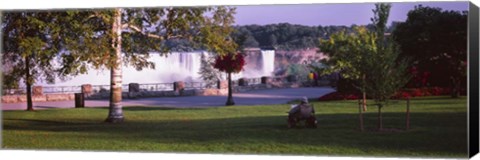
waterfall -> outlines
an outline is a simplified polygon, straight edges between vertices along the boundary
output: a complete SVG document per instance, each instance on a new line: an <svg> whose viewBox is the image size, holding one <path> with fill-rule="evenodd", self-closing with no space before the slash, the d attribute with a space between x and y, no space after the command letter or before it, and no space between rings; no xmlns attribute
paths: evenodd
<svg viewBox="0 0 480 160"><path fill-rule="evenodd" d="M274 50L263 50L261 51L262 57L262 70L263 76L271 76L274 70L274 66L275 52Z"/></svg>
<svg viewBox="0 0 480 160"><path fill-rule="evenodd" d="M194 81L196 82L201 81L199 72L201 65L201 55L208 53L203 51L199 51L195 52L173 52L169 54L161 56L157 53L150 53L148 60L155 64L155 69L148 68L144 68L138 72L133 66L122 66L123 84L134 83L169 83L177 81L183 81L187 82ZM107 69L93 70L95 69L89 69L87 74L79 75L63 82L56 78L56 84L48 84L45 82L37 82L36 85L47 86L78 86L83 84L102 85L110 84L110 71Z"/></svg>
<svg viewBox="0 0 480 160"><path fill-rule="evenodd" d="M205 51L197 51L193 52L173 52L169 54L161 56L157 53L151 53L148 61L155 63L155 69L148 68L144 68L138 72L133 66L122 66L123 74L123 84L134 83L138 83L142 84L149 83L171 83L176 81L193 82L191 81L198 82L202 81L199 73L201 66L201 60L202 54L207 55L212 55ZM49 86L78 86L83 84L102 85L110 84L110 71L107 69L99 70L89 69L87 74L79 75L63 82L57 79L55 84L48 84L45 82L38 82L34 85ZM263 50L249 56L254 56L262 63L259 68L247 68L243 71L237 74L233 74L233 79L235 80L239 78L258 78L262 76L271 76L274 69L274 58L275 50ZM246 62L247 64L254 62Z"/></svg>
<svg viewBox="0 0 480 160"><path fill-rule="evenodd" d="M272 76L273 74L274 69L275 51L273 50L256 50L252 52L247 52L246 59L246 66L245 66L243 71L239 73L233 74L232 75L232 80L236 80L240 78L259 78L263 76Z"/></svg>
<svg viewBox="0 0 480 160"><path fill-rule="evenodd" d="M150 83L167 83L177 81L187 81L185 82L194 81L200 81L200 77L199 72L201 65L201 58L202 52L173 52L166 57L162 57L156 56L153 60L156 64L155 72L157 72L154 77L158 77L156 81Z"/></svg>

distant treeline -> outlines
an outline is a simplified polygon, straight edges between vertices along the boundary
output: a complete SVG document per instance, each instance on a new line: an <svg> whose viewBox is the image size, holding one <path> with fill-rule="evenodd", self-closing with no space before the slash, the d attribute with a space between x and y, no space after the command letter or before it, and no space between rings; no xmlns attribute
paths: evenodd
<svg viewBox="0 0 480 160"><path fill-rule="evenodd" d="M285 23L278 23L280 24L258 25L251 25L233 26L236 30L232 35L232 37L237 44L244 48L251 47L263 47L270 48L275 47L276 49L287 50L303 49L316 47L319 43L319 38L328 39L331 34L345 29L347 32L351 32L356 25L348 26L309 26ZM175 40L166 42L166 46L170 47L173 51L188 51L202 49L198 47L193 47L192 43L186 40ZM393 23L390 28L387 29L389 33L393 30L397 23ZM373 25L370 24L365 27L373 30Z"/></svg>

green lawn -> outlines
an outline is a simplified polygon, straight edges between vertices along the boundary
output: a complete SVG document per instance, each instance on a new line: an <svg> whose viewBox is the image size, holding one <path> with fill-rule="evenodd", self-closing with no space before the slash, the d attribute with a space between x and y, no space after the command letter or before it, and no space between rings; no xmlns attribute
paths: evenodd
<svg viewBox="0 0 480 160"><path fill-rule="evenodd" d="M317 129L300 128L296 129L286 129L286 113L290 108L289 104L281 105L257 106L241 106L198 109L183 109L140 107L124 107L126 122L119 124L108 124L103 122L107 116L108 108L60 109L39 110L34 112L18 111L3 111L2 147L8 149L27 149L121 151L212 153L310 155L372 156L447 157L467 158L467 117L466 98L456 99L451 99L447 97L424 97L411 100L411 130L392 132L375 132L377 111L372 105L365 116L366 132L359 132L358 127L358 110L356 101L342 101L314 102L319 124ZM384 128L392 128L403 129L405 125L405 102L398 102L383 109L384 113Z"/></svg>

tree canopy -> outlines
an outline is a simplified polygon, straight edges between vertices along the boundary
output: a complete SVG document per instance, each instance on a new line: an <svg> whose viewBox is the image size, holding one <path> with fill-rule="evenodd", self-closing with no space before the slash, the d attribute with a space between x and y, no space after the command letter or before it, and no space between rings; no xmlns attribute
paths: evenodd
<svg viewBox="0 0 480 160"><path fill-rule="evenodd" d="M444 87L451 86L459 86L458 83L466 81L467 40L467 12L449 11L443 11L439 8L426 7L419 5L409 12L406 21L398 24L393 33L394 40L400 45L401 52L401 56L410 56L414 61L415 67L421 72L425 72L430 73L431 77L428 81L430 86L440 86ZM466 87L465 82L462 87Z"/></svg>

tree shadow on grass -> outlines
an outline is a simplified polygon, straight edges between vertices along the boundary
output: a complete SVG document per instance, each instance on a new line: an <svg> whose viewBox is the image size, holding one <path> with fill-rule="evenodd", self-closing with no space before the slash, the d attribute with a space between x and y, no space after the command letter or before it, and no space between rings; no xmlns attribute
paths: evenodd
<svg viewBox="0 0 480 160"><path fill-rule="evenodd" d="M51 120L27 118L4 118L3 131L34 131L64 133L67 138L72 132L94 139L100 135L107 135L112 137L112 141L116 140L135 145L139 141L146 141L158 144L170 144L174 146L185 145L196 145L208 149L215 150L216 146L228 144L220 151L225 152L238 153L239 148L251 147L256 149L254 153L297 153L290 150L288 146L295 147L299 146L308 148L312 151L300 151L310 154L332 154L339 155L364 154L371 155L381 151L391 152L391 154L412 154L409 156L427 155L431 156L437 154L452 155L467 154L466 121L466 112L455 112L451 113L411 113L411 130L403 132L386 133L374 132L369 132L376 127L376 115L372 113L365 114L365 125L367 132L360 132L358 128L358 114L316 114L320 126L316 129L309 129L301 127L294 129L288 129L286 123L286 116L250 116L203 119L184 117L178 117L171 119L131 120L127 118L124 123L116 124L97 122L87 119L61 119ZM384 113L384 124L386 128L403 128L405 113ZM158 108L137 107L133 108L124 108L128 111L142 111L163 110ZM337 147L357 150L353 153L343 153L341 149L333 151L327 148L339 148ZM172 150L178 152L193 152L188 149L184 150L180 147ZM279 147L279 151L271 151L267 148L272 146ZM241 154L250 152L240 150Z"/></svg>

